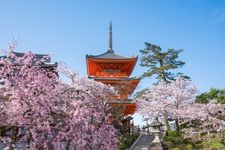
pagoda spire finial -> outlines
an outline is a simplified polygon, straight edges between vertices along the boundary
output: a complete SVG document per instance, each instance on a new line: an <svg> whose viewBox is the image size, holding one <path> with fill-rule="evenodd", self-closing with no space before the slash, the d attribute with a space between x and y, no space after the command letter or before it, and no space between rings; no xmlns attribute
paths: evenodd
<svg viewBox="0 0 225 150"><path fill-rule="evenodd" d="M109 47L107 52L115 53L114 52L114 51L112 47L112 22L110 19L109 33Z"/></svg>

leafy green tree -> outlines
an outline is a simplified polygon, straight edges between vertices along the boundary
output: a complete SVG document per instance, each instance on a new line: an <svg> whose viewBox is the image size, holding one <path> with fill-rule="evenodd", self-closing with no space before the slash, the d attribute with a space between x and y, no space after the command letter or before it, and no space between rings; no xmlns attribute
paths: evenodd
<svg viewBox="0 0 225 150"><path fill-rule="evenodd" d="M179 50L171 49L165 50L167 51L162 51L161 47L156 45L155 45L145 42L145 44L146 48L140 50L141 56L141 61L140 65L143 67L149 68L141 75L141 78L150 77L154 75L156 75L156 79L158 80L157 84L159 81L163 81L167 83L168 83L174 80L176 76L181 76L185 78L190 78L187 76L185 76L181 73L177 73L175 74L170 71L177 68L181 68L185 63L185 62L177 60L180 52L184 51L180 49Z"/></svg>
<svg viewBox="0 0 225 150"><path fill-rule="evenodd" d="M209 103L210 101L215 100L216 102L221 104L225 104L225 89L211 88L209 92L205 92L196 97L196 102L201 103Z"/></svg>

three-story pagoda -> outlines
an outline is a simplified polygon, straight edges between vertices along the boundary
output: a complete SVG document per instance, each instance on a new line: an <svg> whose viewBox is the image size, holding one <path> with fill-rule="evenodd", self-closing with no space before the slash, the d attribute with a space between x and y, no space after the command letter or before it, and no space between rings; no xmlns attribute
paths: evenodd
<svg viewBox="0 0 225 150"><path fill-rule="evenodd" d="M112 107L111 113L112 115L112 119L121 121L122 119L126 119L128 115L133 115L136 109L136 103L133 102L129 97L134 91L140 80L141 79L135 78L131 78L129 77L131 74L133 70L138 59L138 57L127 57L121 56L115 53L113 49L112 42L112 25L110 21L109 32L109 46L108 50L104 53L99 55L86 55L86 60L88 77L95 80L96 81L101 82L108 85L109 84L114 87L118 94L116 96L112 96L108 102Z"/></svg>

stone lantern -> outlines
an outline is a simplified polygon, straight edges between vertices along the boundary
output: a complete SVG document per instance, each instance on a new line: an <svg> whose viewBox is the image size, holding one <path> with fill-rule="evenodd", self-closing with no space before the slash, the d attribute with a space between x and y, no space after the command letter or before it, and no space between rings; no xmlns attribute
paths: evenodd
<svg viewBox="0 0 225 150"><path fill-rule="evenodd" d="M155 120L148 126L151 127L152 127L152 132L151 130L152 133L155 137L153 141L152 140L152 144L160 144L161 143L160 140L161 132L160 128L165 125L161 123L161 121L160 123L156 117Z"/></svg>

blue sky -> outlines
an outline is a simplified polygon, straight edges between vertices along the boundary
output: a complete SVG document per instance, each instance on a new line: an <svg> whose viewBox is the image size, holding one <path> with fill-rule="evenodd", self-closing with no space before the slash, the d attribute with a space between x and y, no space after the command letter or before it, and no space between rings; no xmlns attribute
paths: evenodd
<svg viewBox="0 0 225 150"><path fill-rule="evenodd" d="M20 36L16 50L20 52L31 51L38 53L53 53L53 61L62 61L74 68L83 76L87 75L86 70L85 54L101 54L107 50L108 42L108 31L109 21L112 20L113 24L113 47L116 52L125 56L139 55L139 50L144 48L144 42L148 42L159 45L164 49L171 48L180 49L184 49L179 58L187 63L183 68L178 70L191 77L193 81L197 86L200 92L207 91L212 87L221 88L225 88L225 12L225 0L188 0L184 1L178 0L135 0L117 0L109 1L98 0L94 1L82 0L17 0L2 0L0 3L0 16L1 20L0 33L0 49L7 49L9 43L14 35ZM138 89L141 89L147 86L151 86L155 79L147 79L141 82ZM137 64L132 76L139 76L145 70Z"/></svg>

